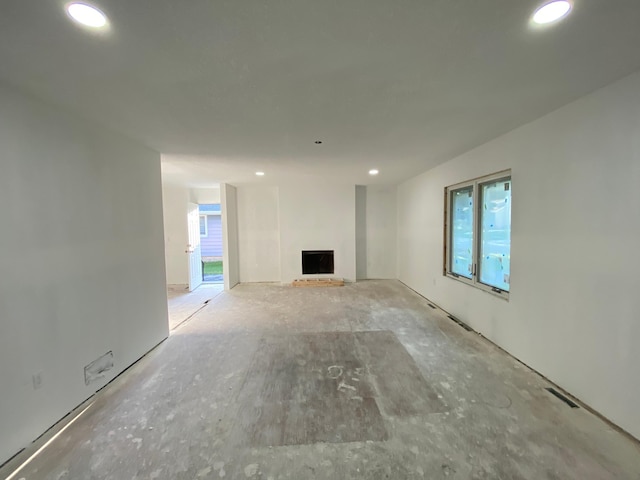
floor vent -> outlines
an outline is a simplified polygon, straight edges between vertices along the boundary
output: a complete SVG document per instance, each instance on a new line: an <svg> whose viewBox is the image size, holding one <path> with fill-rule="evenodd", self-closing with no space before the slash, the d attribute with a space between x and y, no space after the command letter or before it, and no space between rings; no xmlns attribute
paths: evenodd
<svg viewBox="0 0 640 480"><path fill-rule="evenodd" d="M428 303L428 306L432 308L432 309L436 309L436 306L432 305L434 304Z"/></svg>
<svg viewBox="0 0 640 480"><path fill-rule="evenodd" d="M564 402L572 408L579 408L579 406L575 403L569 399L553 388L547 388L545 389L562 401Z"/></svg>
<svg viewBox="0 0 640 480"><path fill-rule="evenodd" d="M474 331L470 327L453 316L452 315L448 315L448 317L456 323L463 328L468 331Z"/></svg>

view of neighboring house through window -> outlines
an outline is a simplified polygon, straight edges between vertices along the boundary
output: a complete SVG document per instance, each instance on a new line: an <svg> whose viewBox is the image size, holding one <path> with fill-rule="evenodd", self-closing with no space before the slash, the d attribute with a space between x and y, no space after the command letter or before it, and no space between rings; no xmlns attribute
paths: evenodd
<svg viewBox="0 0 640 480"><path fill-rule="evenodd" d="M223 257L222 234L222 225L221 220L222 216L220 204L199 204L200 224L201 250L203 269L203 282L220 283L223 281Z"/></svg>
<svg viewBox="0 0 640 480"><path fill-rule="evenodd" d="M206 237L208 232L207 231L207 217L203 215L202 214L199 218L200 222L200 236L202 236Z"/></svg>
<svg viewBox="0 0 640 480"><path fill-rule="evenodd" d="M490 291L506 298L510 289L511 196L511 179L510 172L502 172L497 174L457 184L446 189L447 209L445 274L449 276L474 286Z"/></svg>

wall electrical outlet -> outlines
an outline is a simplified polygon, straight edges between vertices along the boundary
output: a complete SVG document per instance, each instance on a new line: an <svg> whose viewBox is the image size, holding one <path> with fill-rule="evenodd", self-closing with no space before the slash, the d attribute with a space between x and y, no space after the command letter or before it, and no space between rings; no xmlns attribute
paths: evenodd
<svg viewBox="0 0 640 480"><path fill-rule="evenodd" d="M33 386L34 390L36 390L42 387L42 380L43 372L38 372L34 374L33 373L32 378Z"/></svg>

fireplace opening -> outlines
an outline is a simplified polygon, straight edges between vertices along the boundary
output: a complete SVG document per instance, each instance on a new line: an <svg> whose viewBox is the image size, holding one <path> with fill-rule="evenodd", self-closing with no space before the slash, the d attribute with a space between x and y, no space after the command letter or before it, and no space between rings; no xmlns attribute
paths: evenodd
<svg viewBox="0 0 640 480"><path fill-rule="evenodd" d="M325 251L302 251L302 274L334 274L334 251L330 250Z"/></svg>

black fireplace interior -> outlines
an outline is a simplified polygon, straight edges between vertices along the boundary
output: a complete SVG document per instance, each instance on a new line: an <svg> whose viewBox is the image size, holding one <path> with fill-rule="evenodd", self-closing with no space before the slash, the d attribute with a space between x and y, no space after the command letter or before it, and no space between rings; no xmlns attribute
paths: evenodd
<svg viewBox="0 0 640 480"><path fill-rule="evenodd" d="M302 251L302 274L334 274L334 251L326 251Z"/></svg>

